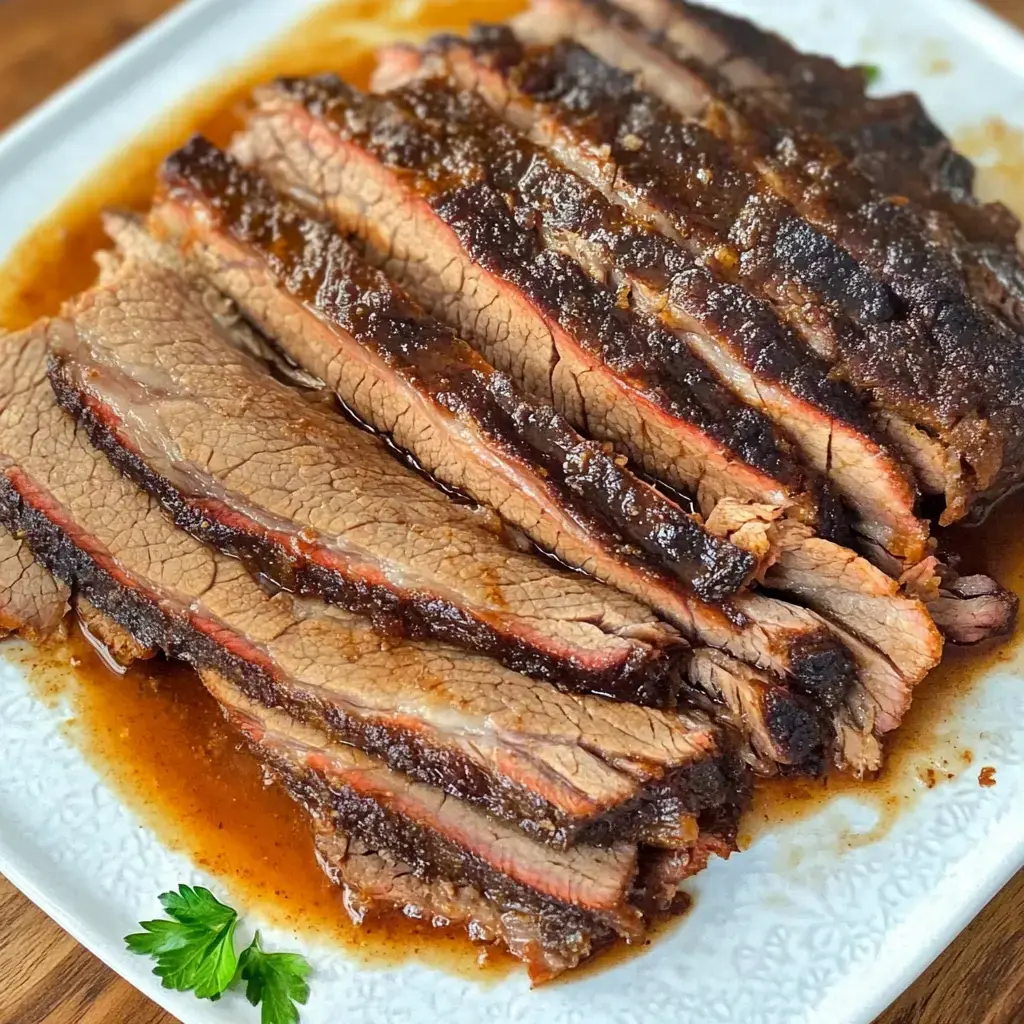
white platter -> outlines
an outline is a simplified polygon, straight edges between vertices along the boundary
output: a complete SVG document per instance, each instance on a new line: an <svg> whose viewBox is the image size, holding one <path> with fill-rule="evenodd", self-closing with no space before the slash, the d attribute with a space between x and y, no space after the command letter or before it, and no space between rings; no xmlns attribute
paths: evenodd
<svg viewBox="0 0 1024 1024"><path fill-rule="evenodd" d="M727 864L715 863L694 885L696 906L683 925L643 956L574 984L532 992L521 975L487 988L415 964L389 970L360 968L332 948L306 949L315 966L312 998L302 1024L426 1024L457 1011L464 1019L517 1021L526 1024L621 1024L656 1020L708 1024L867 1024L912 981L1024 862L1024 676L1020 665L993 670L975 690L953 731L976 755L974 770L923 794L880 841L841 851L835 837L837 814L854 830L872 827L873 811L850 801L765 837ZM255 1021L257 1014L235 994L214 1005L164 991L145 961L127 955L121 939L140 917L154 916L156 894L183 881L204 881L203 876L139 825L60 731L62 714L35 701L20 671L0 658L0 871L78 939L186 1024ZM192 90L253 54L315 3L311 0L194 0L178 9L51 100L0 140L0 255L81 180ZM946 129L953 132L993 116L1024 125L1024 39L967 0L719 0L723 6L777 28L805 47L882 65L884 89L917 89ZM979 788L977 765L996 766L998 786ZM945 75L927 74L938 53L953 65ZM280 945L296 943L292 936L270 933Z"/></svg>

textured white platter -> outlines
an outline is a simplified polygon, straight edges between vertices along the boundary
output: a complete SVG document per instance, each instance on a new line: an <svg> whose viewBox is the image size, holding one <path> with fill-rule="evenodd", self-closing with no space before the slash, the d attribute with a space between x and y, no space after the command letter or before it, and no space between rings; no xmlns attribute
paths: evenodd
<svg viewBox="0 0 1024 1024"><path fill-rule="evenodd" d="M301 1016L304 1024L426 1024L458 1010L465 1019L515 1021L524 1024L605 1024L660 1020L688 1024L867 1024L899 994L1024 862L1024 663L993 671L975 690L950 732L975 754L975 767L954 781L925 792L880 840L844 850L836 830L869 831L875 811L847 799L800 823L759 838L751 849L727 863L716 863L692 886L696 907L680 927L639 958L580 982L532 992L521 975L486 988L414 964L391 970L361 968L330 947L305 949L315 966L312 1000ZM120 940L140 918L155 915L157 894L183 881L203 881L222 891L136 821L61 732L62 713L36 702L18 668L0 658L0 871L107 963L187 1024L255 1021L258 1015L236 994L214 1005L161 990L146 961L127 955ZM311 0L192 0L56 96L0 140L0 255L90 172L194 89L256 52L315 2ZM967 0L720 0L721 4L780 30L805 47L882 65L882 89L917 89L946 129L953 132L993 116L1024 125L1024 39ZM996 788L978 788L978 764L998 768ZM295 937L271 932L274 943L295 945ZM937 59L951 62L946 74L934 74Z"/></svg>

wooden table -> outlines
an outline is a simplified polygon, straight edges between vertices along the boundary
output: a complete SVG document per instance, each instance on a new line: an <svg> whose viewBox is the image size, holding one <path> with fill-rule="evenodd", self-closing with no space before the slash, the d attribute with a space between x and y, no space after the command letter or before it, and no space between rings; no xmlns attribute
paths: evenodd
<svg viewBox="0 0 1024 1024"><path fill-rule="evenodd" d="M0 1024L172 1024L174 1020L101 964L0 877ZM62 83L171 6L174 0L8 0L0 4L0 128L38 103ZM941 958L876 1024L1022 1024L1024 1015L1024 871L986 909ZM1024 0L987 0L993 9L1024 26Z"/></svg>

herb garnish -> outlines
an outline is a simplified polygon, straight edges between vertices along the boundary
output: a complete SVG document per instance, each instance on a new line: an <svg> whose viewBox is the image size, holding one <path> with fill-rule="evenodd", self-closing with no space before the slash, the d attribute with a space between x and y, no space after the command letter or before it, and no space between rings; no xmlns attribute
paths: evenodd
<svg viewBox="0 0 1024 1024"><path fill-rule="evenodd" d="M870 86L877 82L882 76L882 69L879 65L873 64L861 65L861 70L863 74L866 86Z"/></svg>
<svg viewBox="0 0 1024 1024"><path fill-rule="evenodd" d="M127 936L125 940L129 951L156 959L155 973L167 989L193 992L197 998L216 1000L230 987L240 981L246 982L246 995L252 1006L261 1006L261 1024L299 1024L297 1004L304 1005L310 995L306 979L311 967L302 955L289 953L268 953L263 949L259 931L239 958L235 953L234 936L238 921L237 911L219 901L205 888L180 885L178 891L161 894L160 901L169 919L140 922L144 931Z"/></svg>

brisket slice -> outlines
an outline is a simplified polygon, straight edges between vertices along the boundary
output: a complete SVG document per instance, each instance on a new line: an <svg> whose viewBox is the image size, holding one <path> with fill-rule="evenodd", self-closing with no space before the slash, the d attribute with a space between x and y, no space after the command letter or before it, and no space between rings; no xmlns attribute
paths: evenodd
<svg viewBox="0 0 1024 1024"><path fill-rule="evenodd" d="M903 573L901 584L925 603L937 624L952 642L962 645L972 645L988 640L1010 636L1014 632L1020 605L1019 596L1003 588L989 577L982 575L961 576L950 567L931 557Z"/></svg>
<svg viewBox="0 0 1024 1024"><path fill-rule="evenodd" d="M508 339L480 316L477 295L464 296L453 310L436 294L434 304L440 314L459 317L495 361L503 359L513 368L532 349L537 375L557 382L568 374L563 403L591 432L612 429L638 460L656 463L662 475L675 469L659 452L660 438L645 440L659 420L640 416L635 397L626 395L633 412L629 420L608 384L615 380L586 373L594 359L569 345L596 333L589 347L614 367L627 343L639 346L637 361L656 371L659 381L671 382L678 366L709 366L761 415L773 418L859 515L859 528L902 555L918 557L927 533L913 513L914 491L903 470L874 439L864 411L850 389L830 379L827 365L812 356L766 305L697 262L679 245L631 217L537 146L504 127L479 101L438 81L416 83L380 98L363 97L323 79L285 85L295 97L288 112L286 98L276 100L278 115L262 134L256 121L254 145L267 150L267 163L274 174L269 131L313 134L326 156L330 130L347 163L380 188L386 176L411 192L405 213L417 218L402 234L400 246L414 252L415 236L431 231L431 244L452 246L440 227L425 221L428 212L440 220L476 265L476 279L486 272L519 288L515 298L532 301L532 322L548 320L546 345L538 342L539 327L509 351ZM379 207L369 224L351 208L346 226L366 234L391 212ZM489 77L477 81L501 112L513 111L490 87L497 79ZM462 174L436 178L451 152ZM587 274L618 286L618 294L586 284ZM330 196L332 211L343 220L339 197ZM491 241L514 234L516 248ZM358 199L358 181L342 180ZM400 260L392 259L387 268L402 275ZM631 317L620 306L628 300L635 309ZM613 318L620 330L613 334L606 323ZM525 324L529 309L514 310ZM655 314L669 330L655 326ZM641 341L631 341L639 325ZM396 134L404 145L390 144Z"/></svg>
<svg viewBox="0 0 1024 1024"><path fill-rule="evenodd" d="M855 167L887 193L906 196L953 219L968 241L1012 248L1020 223L1001 203L980 203L974 195L974 169L930 118L916 95L902 94L876 98L866 96L867 78L862 67L843 67L827 56L802 53L781 37L724 12L680 0L612 0L624 17L615 17L609 0L584 0L621 35L634 36L637 21L645 29L645 43L668 59L656 62L661 74L644 81L648 88L665 79L688 81L693 113L703 112L711 98L694 69L712 70L725 80L747 109L785 119L807 133L826 136L839 147ZM550 4L534 3L549 19L566 10L562 0Z"/></svg>
<svg viewBox="0 0 1024 1024"><path fill-rule="evenodd" d="M397 253L385 264L422 293L443 319L469 327L469 337L530 392L551 401L588 433L658 457L678 489L696 494L703 510L725 495L799 506L808 518L816 516L816 503L784 443L761 414L739 403L682 343L653 324L625 315L567 259L541 251L536 229L501 211L483 168L465 167L465 181L438 192L422 179L444 166L443 136L411 121L398 109L330 80L284 82L265 92L248 134L236 141L236 150L261 168L275 184L322 205L342 226L370 243L370 256L378 259L392 218L412 216L411 228L398 234L401 247L436 245L440 252L416 278ZM467 254L440 284L432 280L455 243ZM340 133L349 109L356 124L363 116L376 140ZM389 121L406 136L405 145L386 148ZM374 204L369 185L386 187L387 205ZM331 194L315 187L320 174L330 176ZM467 219L475 201L478 226L475 236ZM413 170L404 174L403 148ZM311 150L306 140L312 134L319 149ZM467 273L467 289L457 287ZM644 442L645 425L653 440Z"/></svg>
<svg viewBox="0 0 1024 1024"><path fill-rule="evenodd" d="M314 837L318 860L328 878L343 891L343 905L354 924L361 925L375 914L397 910L407 917L428 922L435 927L463 927L474 942L502 945L526 964L532 984L542 984L576 966L594 950L594 937L575 931L567 931L557 915L533 914L488 898L474 885L458 885L444 879L428 880L419 876L412 867L388 853L370 849L366 844L350 837L331 822L317 821Z"/></svg>
<svg viewBox="0 0 1024 1024"><path fill-rule="evenodd" d="M314 839L319 863L333 883L343 888L343 904L354 923L361 924L377 912L398 910L409 918L430 922L435 927L463 927L474 942L503 945L527 964L532 984L540 984L577 965L583 956L594 951L593 941L581 943L579 933L567 933L556 918L525 914L520 908L506 908L485 897L476 887L437 880L419 878L412 867L389 855L372 849L330 824L319 820L314 827ZM687 909L690 901L678 891L681 882L704 869L713 854L727 859L736 848L733 838L702 830L689 848L673 852L640 849L639 896L646 916Z"/></svg>
<svg viewBox="0 0 1024 1024"><path fill-rule="evenodd" d="M864 280L843 271L855 299L878 292L870 307L828 295L812 282L815 323L808 324L799 302L785 313L850 382L888 412L941 440L948 452L945 461L946 523L964 516L975 495L997 498L1020 479L1024 451L1018 419L1024 387L1019 325L1011 327L982 311L989 289L974 290L955 227L925 214L918 206L879 191L826 139L795 130L769 112L763 116L746 114L716 73L690 70L715 97L714 106L701 121L683 118L648 92L636 88L632 71L638 57L623 46L605 55L631 72L616 71L584 49L561 44L532 56L513 73L531 97L543 102L564 146L573 147L577 160L606 146L608 155L596 162L614 169L615 190L666 230L686 233L687 241L713 256L721 244L736 244L736 225L748 224L750 208L744 197L759 190L788 203L805 227L836 246ZM762 249L787 222L773 210L757 209L757 245ZM713 199L693 187L694 149L714 172ZM744 266L757 253L741 244L740 272L745 283L757 285ZM565 0L575 13L594 13L593 6ZM713 210L711 231L701 228L700 214ZM772 284L767 292L779 306L781 292ZM549 18L542 12L537 23L549 32Z"/></svg>
<svg viewBox="0 0 1024 1024"><path fill-rule="evenodd" d="M751 530L764 529L768 535L764 543L772 551L761 579L765 587L782 592L850 631L886 656L910 685L915 685L942 659L942 637L923 602L902 592L897 581L854 551L813 535L812 529L801 523L780 517L776 507L722 502L707 524L716 531L735 538Z"/></svg>
<svg viewBox="0 0 1024 1024"><path fill-rule="evenodd" d="M250 567L286 589L319 597L371 616L389 633L442 639L491 654L511 667L554 680L567 689L592 690L657 704L672 702L679 640L635 602L586 578L561 571L502 542L473 511L457 505L393 458L378 438L313 407L292 389L276 382L230 340L177 275L152 265L127 263L119 277L77 299L49 334L59 355L53 379L59 397L119 467L156 494L182 527L241 557Z"/></svg>
<svg viewBox="0 0 1024 1024"><path fill-rule="evenodd" d="M673 714L561 693L548 684L515 674L486 659L433 643L394 642L375 635L365 620L328 605L262 589L237 560L220 555L173 526L156 501L119 475L58 409L45 375L45 326L5 341L0 396L8 402L0 415L0 523L22 532L40 562L144 644L201 669L216 669L255 699L328 729L335 738L385 759L394 768L472 802L558 846L583 837L663 835L672 819L740 798L713 731L701 715Z"/></svg>
<svg viewBox="0 0 1024 1024"><path fill-rule="evenodd" d="M328 820L346 834L409 865L418 876L475 888L500 905L517 907L533 915L557 915L568 933L576 930L635 941L643 937L644 921L630 899L637 871L637 846L620 842L608 848L581 846L562 851L539 843L478 809L390 769L383 761L348 746L332 742L325 733L254 702L216 673L203 673L203 681L250 743L259 758L316 820Z"/></svg>
<svg viewBox="0 0 1024 1024"><path fill-rule="evenodd" d="M535 13L519 23L528 33L540 26L545 40L555 31L575 38L614 64L639 75L644 87L690 117L706 117L726 100L734 114L782 131L777 142L785 144L812 136L829 141L828 171L843 163L886 196L909 198L925 215L929 229L956 253L972 294L1019 330L1024 327L1024 265L1015 241L1020 223L1002 203L981 204L973 194L974 169L930 119L918 96L909 94L867 99L863 68L843 68L827 58L802 54L782 40L728 15L673 0L534 0Z"/></svg>
<svg viewBox="0 0 1024 1024"><path fill-rule="evenodd" d="M694 688L706 694L714 703L726 711L716 713L716 719L740 739L739 752L742 759L758 775L771 776L783 772L787 773L820 774L826 766L832 737L825 734L820 717L811 705L780 685L777 679L717 650L704 648L694 651L687 676Z"/></svg>
<svg viewBox="0 0 1024 1024"><path fill-rule="evenodd" d="M678 506L632 474L598 444L581 438L555 411L520 394L507 376L494 370L469 345L427 315L374 268L363 261L329 223L312 220L294 203L278 197L269 184L199 137L166 161L163 177L166 198L156 206L150 221L155 232L165 231L197 259L200 270L293 359L336 391L348 409L411 455L426 471L491 508L561 559L641 598L650 586L673 586L673 575L685 581L704 600L721 600L742 587L754 568L754 557L712 536Z"/></svg>
<svg viewBox="0 0 1024 1024"><path fill-rule="evenodd" d="M70 594L68 588L59 582L35 560L26 541L0 526L0 637L13 633L38 641L50 637L60 629L69 607Z"/></svg>

